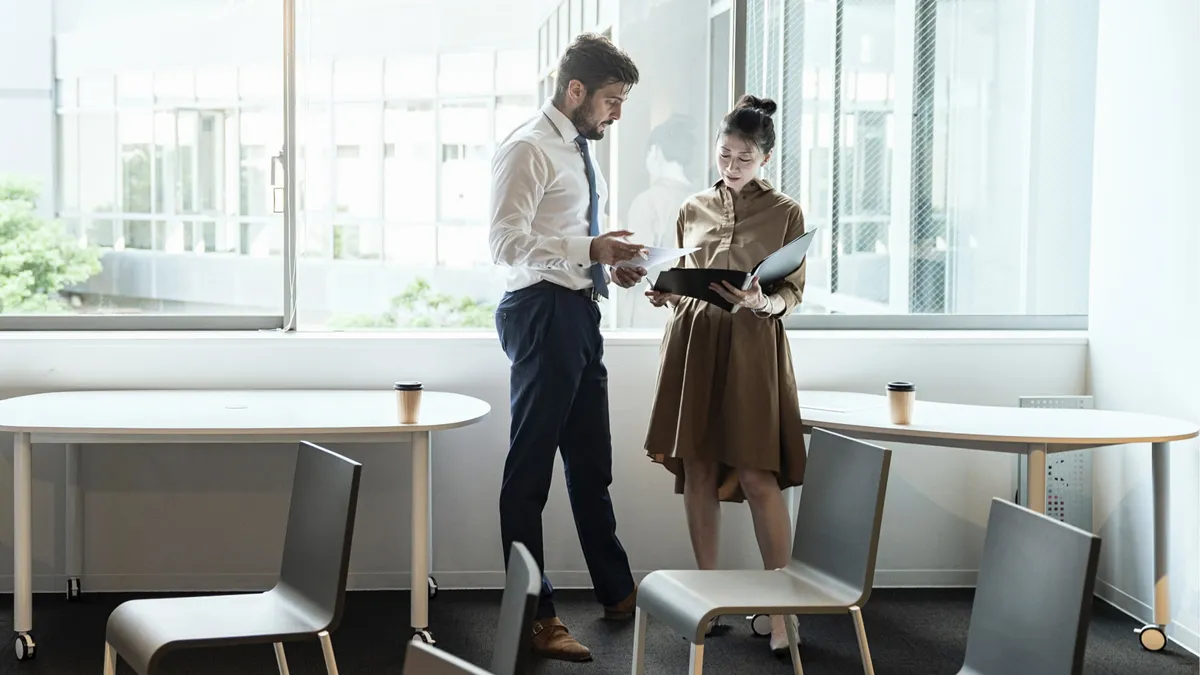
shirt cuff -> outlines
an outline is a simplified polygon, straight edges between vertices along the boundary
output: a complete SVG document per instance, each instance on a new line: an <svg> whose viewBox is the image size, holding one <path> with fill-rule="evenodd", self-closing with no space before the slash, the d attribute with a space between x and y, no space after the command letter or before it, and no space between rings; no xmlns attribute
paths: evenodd
<svg viewBox="0 0 1200 675"><path fill-rule="evenodd" d="M593 262L590 255L590 248L593 237L567 237L566 249L567 259L570 264L583 268L587 268L591 266Z"/></svg>

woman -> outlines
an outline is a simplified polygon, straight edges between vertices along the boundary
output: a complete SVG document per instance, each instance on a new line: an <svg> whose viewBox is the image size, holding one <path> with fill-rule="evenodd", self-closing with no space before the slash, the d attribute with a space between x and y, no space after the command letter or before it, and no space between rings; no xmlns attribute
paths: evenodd
<svg viewBox="0 0 1200 675"><path fill-rule="evenodd" d="M720 501L748 501L765 569L785 568L791 553L790 515L780 490L802 483L805 459L802 425L788 342L781 321L800 304L806 273L804 265L772 288L763 289L756 278L745 292L726 283L712 289L740 308L732 313L701 300L650 291L645 292L654 306L668 305L674 310L664 336L658 384L645 446L650 457L676 475L676 493L682 493L695 559L700 570L717 568ZM676 228L679 247L700 249L686 257L683 267L751 270L759 261L805 232L801 206L756 175L769 160L775 144L774 102L745 95L723 121L715 150L720 179L713 187L689 198L680 210ZM770 648L778 654L788 654L784 617L772 616Z"/></svg>

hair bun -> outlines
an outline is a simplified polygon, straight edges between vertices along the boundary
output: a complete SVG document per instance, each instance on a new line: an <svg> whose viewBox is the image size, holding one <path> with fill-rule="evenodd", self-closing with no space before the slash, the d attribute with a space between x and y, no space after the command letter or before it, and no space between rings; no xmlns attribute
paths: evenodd
<svg viewBox="0 0 1200 675"><path fill-rule="evenodd" d="M749 108L759 110L768 116L773 115L777 110L777 106L776 102L768 98L760 98L749 94L745 94L740 98L736 107L741 108Z"/></svg>

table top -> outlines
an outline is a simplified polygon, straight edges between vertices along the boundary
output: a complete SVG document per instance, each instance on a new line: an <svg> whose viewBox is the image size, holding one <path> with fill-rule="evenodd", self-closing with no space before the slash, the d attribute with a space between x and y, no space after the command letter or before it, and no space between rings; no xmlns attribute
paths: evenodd
<svg viewBox="0 0 1200 675"><path fill-rule="evenodd" d="M919 391L910 425L895 425L890 422L888 402L885 395L830 391L799 391L799 400L805 424L835 431L883 433L891 437L901 437L1005 443L1092 446L1178 441L1200 436L1200 427L1193 423L1177 419L1127 412L1087 409L1048 409L955 404L920 400Z"/></svg>
<svg viewBox="0 0 1200 675"><path fill-rule="evenodd" d="M471 425L490 413L489 403L466 395L434 391L423 391L417 425L400 423L397 392L386 390L164 390L52 392L16 397L0 401L0 430L39 433L117 435L182 435L186 436L257 435L344 435L400 433L444 430Z"/></svg>

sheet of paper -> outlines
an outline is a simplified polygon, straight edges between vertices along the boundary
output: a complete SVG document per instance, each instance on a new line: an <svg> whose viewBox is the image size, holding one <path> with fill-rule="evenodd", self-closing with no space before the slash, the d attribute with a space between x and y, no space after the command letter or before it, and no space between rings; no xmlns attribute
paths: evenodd
<svg viewBox="0 0 1200 675"><path fill-rule="evenodd" d="M648 268L676 262L680 258L699 249L698 247L688 248L671 248L647 247L643 250L643 257L616 264L617 267L639 267Z"/></svg>

